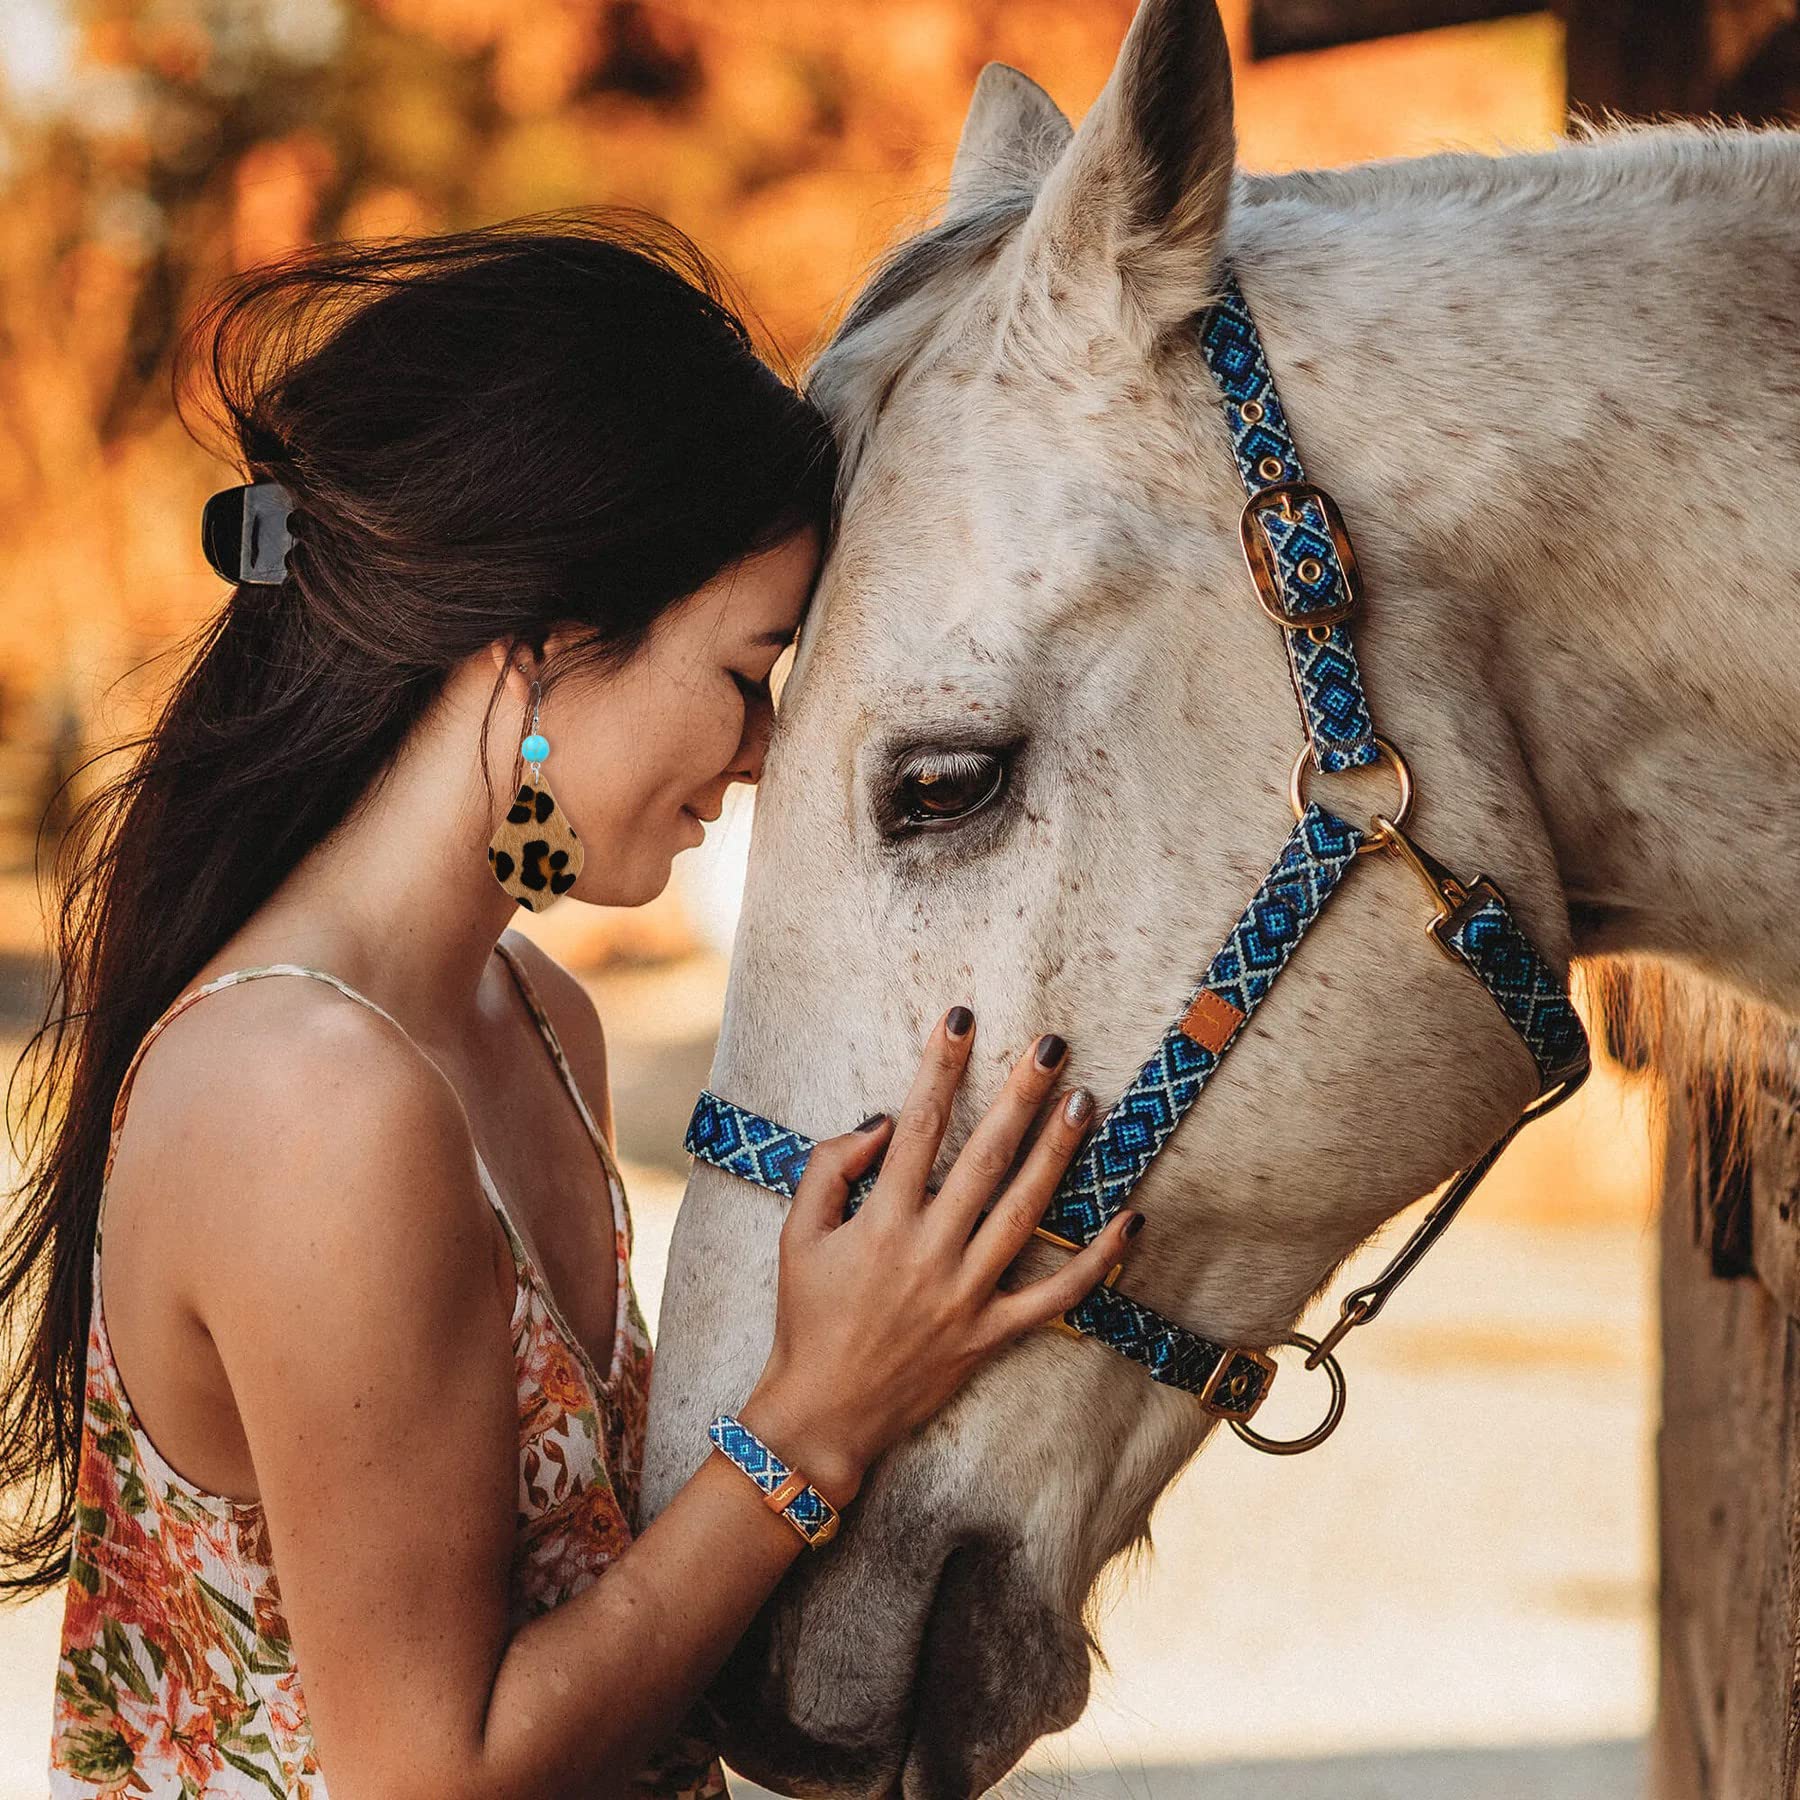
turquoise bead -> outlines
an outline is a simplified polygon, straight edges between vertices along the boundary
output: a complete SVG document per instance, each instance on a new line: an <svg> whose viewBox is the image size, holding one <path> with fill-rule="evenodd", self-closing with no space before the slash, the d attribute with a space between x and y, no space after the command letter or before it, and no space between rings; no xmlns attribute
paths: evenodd
<svg viewBox="0 0 1800 1800"><path fill-rule="evenodd" d="M549 741L539 733L532 733L523 740L521 747L521 755L526 762L533 765L541 763L547 759L550 753Z"/></svg>

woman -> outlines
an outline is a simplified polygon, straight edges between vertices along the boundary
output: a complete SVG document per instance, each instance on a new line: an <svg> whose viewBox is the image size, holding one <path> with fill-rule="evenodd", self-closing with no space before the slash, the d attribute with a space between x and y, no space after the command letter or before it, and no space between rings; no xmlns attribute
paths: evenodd
<svg viewBox="0 0 1800 1800"><path fill-rule="evenodd" d="M1023 1058L937 1193L925 1188L976 1027L959 1006L934 1029L906 1106L820 1148L784 1226L776 1343L725 1447L765 1446L813 1490L769 1498L726 1454L711 1455L651 1528L633 1537L650 1348L628 1276L629 1218L611 1149L605 1038L581 986L505 924L518 903L649 901L735 782L757 780L772 722L770 671L797 628L827 532L834 463L824 421L762 365L697 251L665 227L557 219L418 243L337 247L247 276L214 307L196 340L254 486L236 493L259 537L208 528L212 555L242 576L128 772L85 818L61 922L61 994L37 1062L35 1151L0 1282L26 1348L5 1389L0 1472L34 1500L4 1540L16 1591L68 1580L51 1768L55 1794L284 1795L380 1800L723 1791L716 1761L678 1740L680 1724L805 1541L799 1508L847 1507L882 1448L939 1407L984 1354L1069 1307L1123 1255L1126 1220L1043 1282L997 1287L1079 1141L1090 1102L1071 1094L1019 1156L1066 1056L1054 1037ZM873 1196L845 1222L847 1185L887 1151Z"/></svg>

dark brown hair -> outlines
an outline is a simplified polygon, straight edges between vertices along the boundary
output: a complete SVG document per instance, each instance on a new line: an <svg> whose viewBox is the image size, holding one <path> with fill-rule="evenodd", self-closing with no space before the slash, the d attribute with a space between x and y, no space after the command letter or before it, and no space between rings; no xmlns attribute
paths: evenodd
<svg viewBox="0 0 1800 1800"><path fill-rule="evenodd" d="M205 630L148 735L124 748L131 764L81 810L59 856L56 976L45 1020L15 1074L25 1179L0 1250L0 1341L17 1347L0 1388L0 1486L15 1502L0 1518L0 1594L50 1587L66 1573L80 1442L93 1244L113 1103L136 1044L199 969L370 789L456 665L497 641L539 644L554 627L578 628L576 654L615 664L631 656L661 613L740 560L828 517L836 460L821 414L767 366L713 268L679 231L641 214L556 215L435 238L328 245L252 271L229 285L189 329L176 384L226 431L251 477L279 479L298 507L288 578L280 587L238 586Z"/></svg>

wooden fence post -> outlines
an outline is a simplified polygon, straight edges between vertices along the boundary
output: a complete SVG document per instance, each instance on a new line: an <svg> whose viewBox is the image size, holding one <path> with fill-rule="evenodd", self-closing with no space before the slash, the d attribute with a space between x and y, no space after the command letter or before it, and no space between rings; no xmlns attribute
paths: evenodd
<svg viewBox="0 0 1800 1800"><path fill-rule="evenodd" d="M1718 1111L1693 1093L1671 1097L1662 1223L1663 1416L1659 1448L1662 1589L1660 1698L1651 1759L1651 1800L1800 1800L1800 1097L1772 1079L1758 1089L1744 1157L1730 1159Z"/></svg>

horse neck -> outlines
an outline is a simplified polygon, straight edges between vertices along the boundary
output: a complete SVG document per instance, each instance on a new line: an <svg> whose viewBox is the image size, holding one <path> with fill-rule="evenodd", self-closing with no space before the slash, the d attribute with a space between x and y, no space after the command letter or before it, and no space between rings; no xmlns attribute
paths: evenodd
<svg viewBox="0 0 1800 1800"><path fill-rule="evenodd" d="M1233 247L1313 475L1339 492L1349 519L1379 521L1369 542L1371 685L1391 667L1471 685L1441 696L1440 727L1453 729L1463 702L1498 706L1551 839L1579 953L1642 951L1675 958L1790 1014L1800 1014L1800 964L1789 906L1800 863L1800 505L1800 135L1668 132L1500 161L1445 159L1408 170L1257 186ZM1378 572L1405 604L1384 611Z"/></svg>

